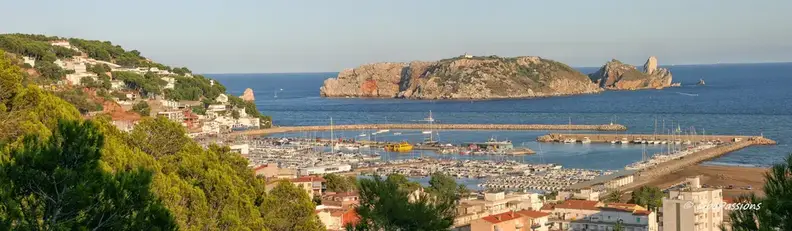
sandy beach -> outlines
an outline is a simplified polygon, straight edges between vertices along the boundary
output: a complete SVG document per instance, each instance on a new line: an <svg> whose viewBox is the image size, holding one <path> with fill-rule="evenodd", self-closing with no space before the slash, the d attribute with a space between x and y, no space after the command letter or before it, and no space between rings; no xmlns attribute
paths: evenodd
<svg viewBox="0 0 792 231"><path fill-rule="evenodd" d="M656 180L648 182L648 185L656 186L661 188L665 188L683 181L688 177L692 177L697 175L701 175L701 181L702 185L706 184L710 187L722 187L725 198L737 197L742 194L753 192L760 196L764 195L762 191L764 183L764 173L768 171L768 168L745 167L727 166L718 166L696 165L685 168L680 171L674 172L663 176ZM752 186L751 191L743 188L747 186ZM733 189L728 189L728 185L733 185Z"/></svg>

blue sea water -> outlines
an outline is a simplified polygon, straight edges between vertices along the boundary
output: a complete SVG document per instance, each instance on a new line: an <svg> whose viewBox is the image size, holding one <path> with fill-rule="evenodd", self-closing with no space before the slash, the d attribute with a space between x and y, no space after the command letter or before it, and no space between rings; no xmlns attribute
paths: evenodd
<svg viewBox="0 0 792 231"><path fill-rule="evenodd" d="M326 78L334 77L337 73L243 74L212 74L208 75L224 84L230 94L239 95L247 88L254 88L257 107L264 113L272 116L275 124L284 126L297 125L327 125L331 116L336 124L371 123L411 123L425 118L430 110L438 123L491 123L495 124L534 123L567 124L571 118L572 124L600 124L614 122L628 126L628 133L654 133L656 120L667 129L679 127L684 129L695 127L700 134L726 134L763 135L779 142L776 146L751 147L725 155L704 164L752 166L768 166L780 161L792 150L788 145L792 139L792 63L772 63L768 64L738 64L670 66L675 82L682 82L682 87L659 90L625 91L608 91L598 94L546 98L475 101L444 101L389 99L336 99L319 97L319 89ZM618 169L627 164L641 159L643 150L639 147L602 144L581 145L541 144L541 154L517 159L533 162L558 163L568 167L603 169ZM459 142L480 141L493 137L512 140L516 144L539 150L539 144L534 141L536 137L548 133L541 131L442 131L440 139L444 142ZM420 136L409 136L410 131L405 131L405 136L384 138L390 140L420 140ZM363 131L345 131L339 135L352 138ZM422 153L408 155L388 154L393 158L409 158ZM584 73L594 72L597 68L579 68ZM699 79L707 81L705 86L695 86ZM651 153L660 151L657 146L647 150ZM449 158L471 158L462 156L445 156Z"/></svg>

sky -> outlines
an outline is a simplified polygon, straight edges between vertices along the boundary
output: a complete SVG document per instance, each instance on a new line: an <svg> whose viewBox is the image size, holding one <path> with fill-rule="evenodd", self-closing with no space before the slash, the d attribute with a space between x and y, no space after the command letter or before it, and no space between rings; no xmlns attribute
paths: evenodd
<svg viewBox="0 0 792 231"><path fill-rule="evenodd" d="M731 0L673 0L657 1L611 0L598 1L586 0L551 1L516 0L402 0L398 1L376 0L222 0L146 0L124 1L90 0L0 0L0 33L30 33L113 41L128 50L135 49L153 60L172 66L185 66L199 73L269 73L292 72L334 72L372 62L404 62L414 60L435 60L464 54L510 56L540 56L578 67L599 66L613 58L641 66L648 56L657 56L661 65L681 64L787 62L792 60L792 1L784 0L739 1Z"/></svg>

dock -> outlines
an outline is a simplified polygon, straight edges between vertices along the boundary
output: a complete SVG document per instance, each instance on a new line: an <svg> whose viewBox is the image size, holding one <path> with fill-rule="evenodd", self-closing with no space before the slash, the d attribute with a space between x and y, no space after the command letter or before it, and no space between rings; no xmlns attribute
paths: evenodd
<svg viewBox="0 0 792 231"><path fill-rule="evenodd" d="M695 142L722 141L723 143L711 148L705 149L688 155L683 158L672 160L635 172L633 176L635 180L631 183L621 187L622 192L634 189L663 176L720 156L732 152L755 145L775 145L776 141L764 137L758 136L724 135L679 135L675 136L667 135L637 134L549 134L536 139L541 142L556 142L570 138L579 140L584 137L588 137L592 143L609 143L613 140L619 140L626 138L631 141L638 139L649 140L670 140L677 139L688 140Z"/></svg>
<svg viewBox="0 0 792 231"><path fill-rule="evenodd" d="M730 135L666 135L644 134L570 134L552 133L537 138L537 141L542 142L561 142L565 139L571 138L579 141L586 137L593 143L609 143L612 141L619 141L625 139L631 142L635 140L660 140L671 141L679 139L680 140L688 140L692 142L702 142L719 140L723 142L731 142L735 140L746 140L754 138L758 138L767 139L756 136Z"/></svg>
<svg viewBox="0 0 792 231"><path fill-rule="evenodd" d="M619 124L581 125L557 124L440 124L436 123L434 124L365 124L335 125L331 127L335 130L370 130L393 129L426 130L424 129L441 130L579 130L602 131L623 131L628 130L626 126ZM294 132L315 131L321 131L332 130L330 125L324 125L320 126L289 126L250 130L232 132L231 135L266 135L270 134Z"/></svg>

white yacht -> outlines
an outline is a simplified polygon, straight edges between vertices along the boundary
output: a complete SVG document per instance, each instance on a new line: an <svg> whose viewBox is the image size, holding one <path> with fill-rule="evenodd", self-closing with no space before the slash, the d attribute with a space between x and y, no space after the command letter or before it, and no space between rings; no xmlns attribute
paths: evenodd
<svg viewBox="0 0 792 231"><path fill-rule="evenodd" d="M582 141L580 142L586 144L588 143L591 143L591 139L590 141L589 137L583 137Z"/></svg>

